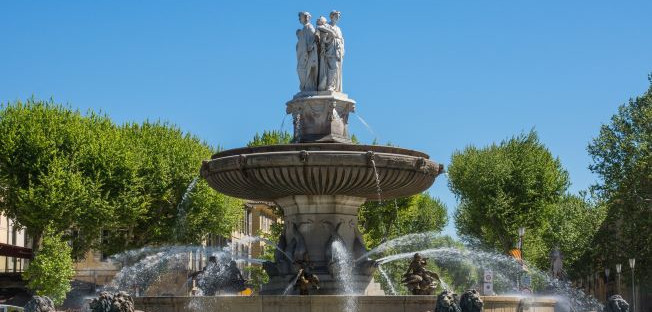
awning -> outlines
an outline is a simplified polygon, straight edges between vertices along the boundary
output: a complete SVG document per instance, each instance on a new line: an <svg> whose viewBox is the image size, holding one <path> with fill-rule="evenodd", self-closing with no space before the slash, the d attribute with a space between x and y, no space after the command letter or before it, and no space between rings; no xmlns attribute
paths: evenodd
<svg viewBox="0 0 652 312"><path fill-rule="evenodd" d="M1 243L0 244L0 256L14 257L19 258L28 259L32 259L33 257L33 252L31 248L17 246Z"/></svg>

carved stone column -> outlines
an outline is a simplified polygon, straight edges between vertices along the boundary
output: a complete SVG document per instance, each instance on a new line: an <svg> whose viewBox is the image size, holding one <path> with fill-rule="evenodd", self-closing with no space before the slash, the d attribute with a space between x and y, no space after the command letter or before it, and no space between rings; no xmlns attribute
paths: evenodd
<svg viewBox="0 0 652 312"><path fill-rule="evenodd" d="M274 201L284 210L284 232L280 239L279 246L283 246L285 252L293 261L310 260L312 273L318 275L320 282L319 294L339 294L343 293L342 284L336 281L336 275L332 263L337 261L332 246L333 241L338 240L343 242L348 252L353 258L349 265L352 270L352 283L359 294L382 293L377 284L372 282L373 267L368 267L369 263L362 260L357 266L353 261L364 254L366 250L360 233L357 229L357 213L360 206L365 202L367 198L341 195L295 195L281 198ZM263 287L262 293L278 294L283 292L293 278L297 268L295 267L287 271L281 268L277 275L270 274L271 279L269 283Z"/></svg>

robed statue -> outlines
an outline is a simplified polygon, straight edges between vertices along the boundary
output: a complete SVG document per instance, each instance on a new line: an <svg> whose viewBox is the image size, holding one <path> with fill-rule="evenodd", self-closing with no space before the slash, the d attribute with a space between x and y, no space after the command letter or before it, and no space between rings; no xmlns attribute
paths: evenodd
<svg viewBox="0 0 652 312"><path fill-rule="evenodd" d="M297 54L297 70L299 78L301 91L316 91L318 83L318 52L315 31L315 29L310 22L311 16L309 12L299 12L299 20L303 27L302 29L298 29L296 33L298 40L296 48Z"/></svg>
<svg viewBox="0 0 652 312"><path fill-rule="evenodd" d="M329 16L331 21L329 23L322 15L317 21L317 30L310 23L310 14L306 12L299 13L299 18L304 27L303 29L297 31L298 41L297 45L298 71L301 91L329 91L342 92L342 64L344 53L344 40L341 30L337 24L342 14L338 11L332 11ZM312 38L308 37L312 34Z"/></svg>

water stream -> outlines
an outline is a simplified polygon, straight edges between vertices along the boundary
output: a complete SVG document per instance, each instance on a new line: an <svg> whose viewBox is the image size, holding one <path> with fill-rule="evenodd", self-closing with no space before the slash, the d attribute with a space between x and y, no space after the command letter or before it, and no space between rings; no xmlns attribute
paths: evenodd
<svg viewBox="0 0 652 312"><path fill-rule="evenodd" d="M190 182L185 191L177 207L177 225L175 229L175 237L178 241L182 238L185 233L186 223L186 204L190 196L190 194L196 185L199 180L199 175Z"/></svg>
<svg viewBox="0 0 652 312"><path fill-rule="evenodd" d="M333 255L336 260L334 264L335 270L335 278L342 286L345 295L348 295L346 302L346 312L353 312L357 311L357 301L355 296L360 294L355 291L352 268L353 270L351 254L347 249L343 242L339 240L335 240L332 245Z"/></svg>

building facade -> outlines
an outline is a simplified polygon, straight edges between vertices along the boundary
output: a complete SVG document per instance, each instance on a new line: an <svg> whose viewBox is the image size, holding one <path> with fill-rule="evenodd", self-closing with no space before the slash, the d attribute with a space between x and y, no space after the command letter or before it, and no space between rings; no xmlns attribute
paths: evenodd
<svg viewBox="0 0 652 312"><path fill-rule="evenodd" d="M245 259L255 259L260 258L264 250L265 243L251 238L255 236L269 234L273 225L282 221L275 212L276 206L271 202L249 201L243 205L241 222L232 232L229 238L215 235L209 235L202 245L209 247L225 247L230 246L234 259L241 259L237 263L245 278L249 278L248 271L244 269L250 265ZM111 261L99 251L89 251L84 258L75 263L75 281L79 287L87 287L90 292L99 287L109 284L120 269L120 264ZM187 295L193 290L193 285L186 285L191 275L203 269L207 262L208 255L200 253L188 253L184 259L185 269L167 274L161 278L159 282L151 286L142 295L154 296L169 295Z"/></svg>

